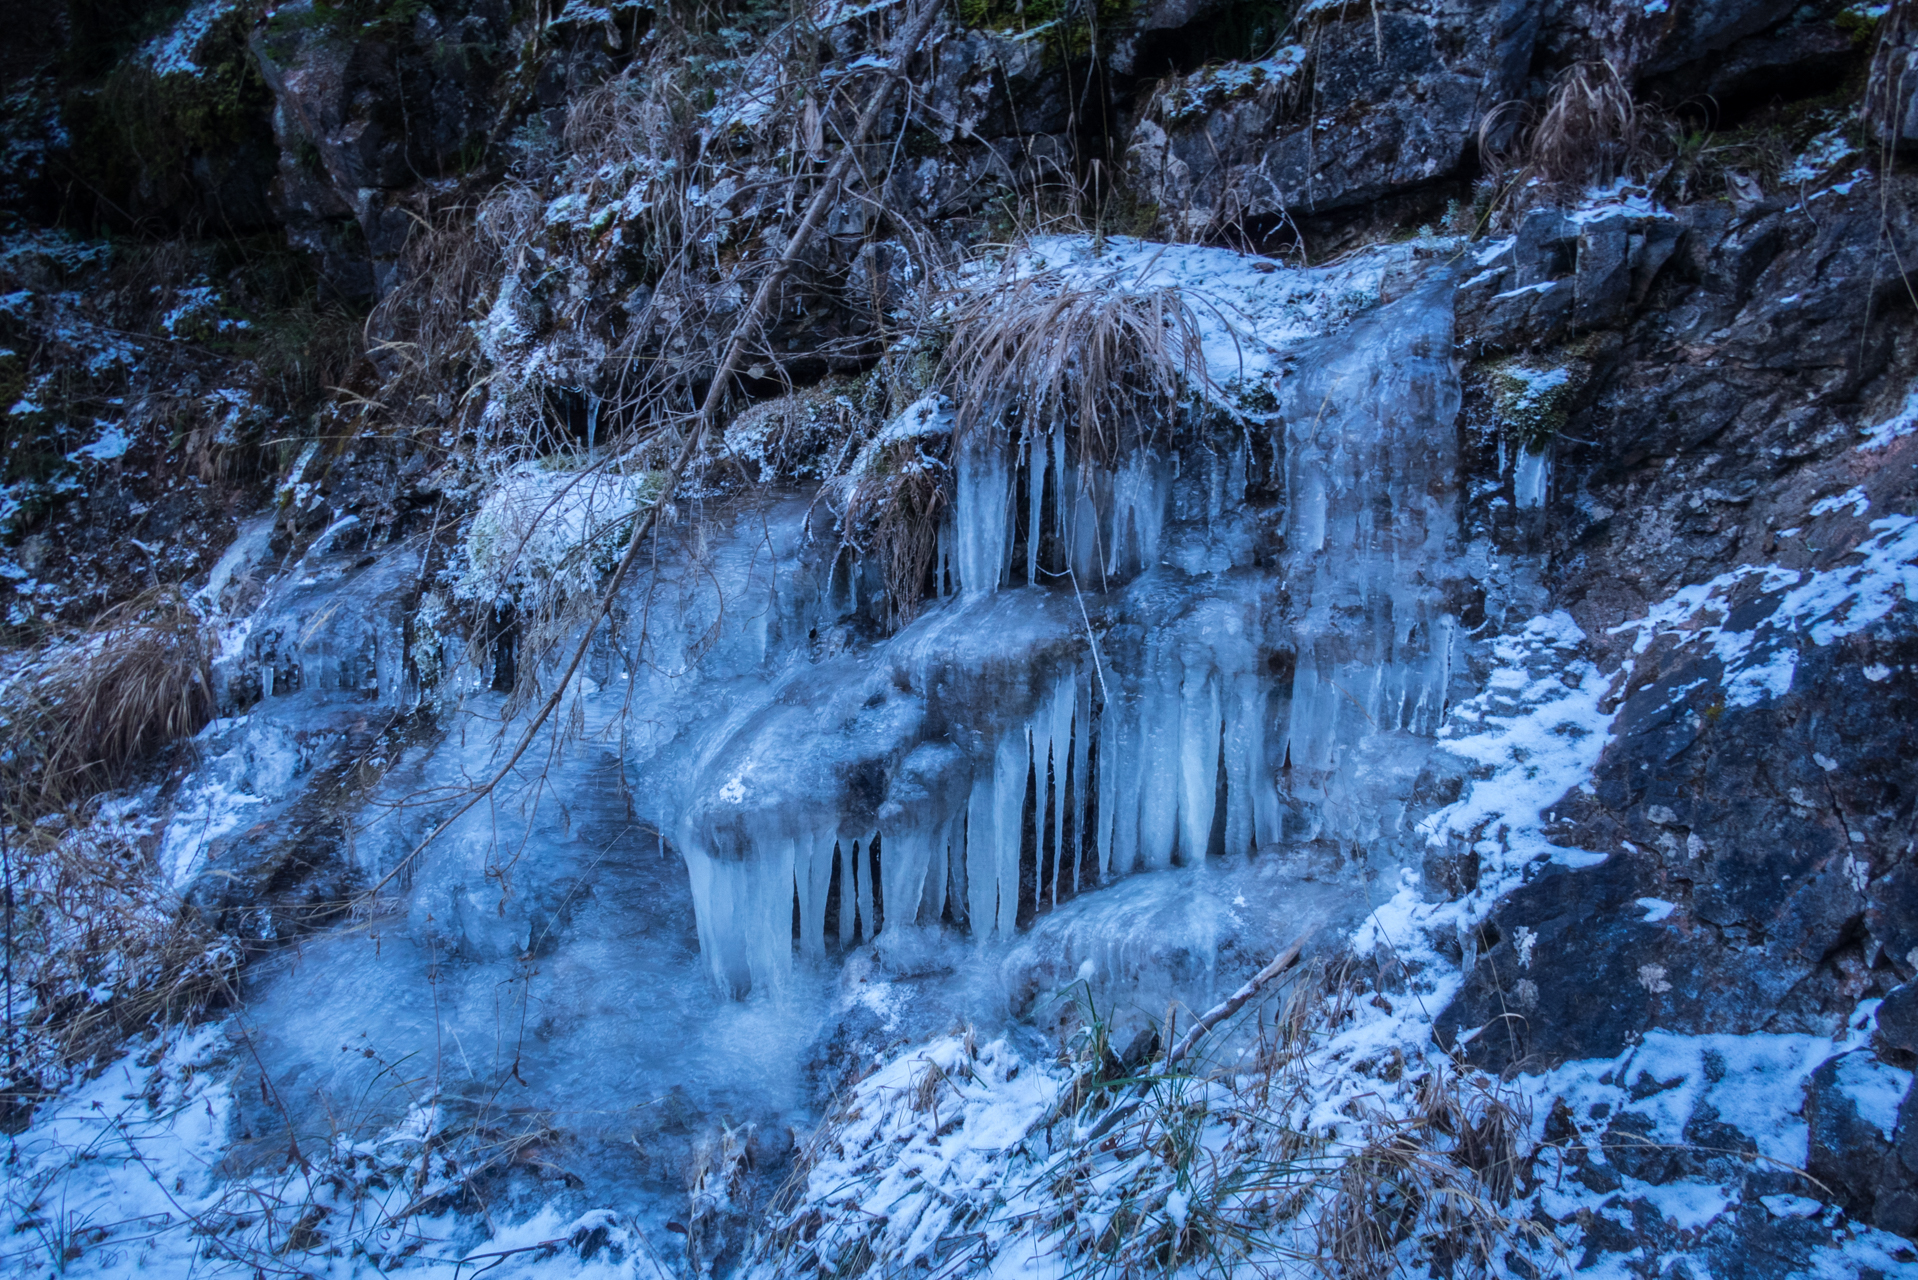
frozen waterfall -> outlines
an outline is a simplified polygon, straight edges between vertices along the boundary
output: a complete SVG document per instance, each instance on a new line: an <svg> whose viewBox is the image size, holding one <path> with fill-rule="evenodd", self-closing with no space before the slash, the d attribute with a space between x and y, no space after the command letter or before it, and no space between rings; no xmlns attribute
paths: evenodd
<svg viewBox="0 0 1918 1280"><path fill-rule="evenodd" d="M1451 276L1432 266L1394 301L1362 312L1340 333L1237 306L1240 364L1276 392L1276 413L1212 416L1102 465L1074 458L1061 432L971 437L955 445L956 504L941 537L936 598L899 634L861 642L857 604L871 576L837 570L818 511L802 501L708 523L680 549L689 563L638 583L631 608L654 621L618 658L627 704L648 707L627 767L642 814L675 844L690 873L701 950L721 986L735 993L780 986L799 958L892 932L944 927L1000 939L1070 896L1120 875L1314 841L1361 842L1389 831L1445 706L1454 629L1458 385L1452 362ZM1295 298L1306 271L1281 275Z"/></svg>

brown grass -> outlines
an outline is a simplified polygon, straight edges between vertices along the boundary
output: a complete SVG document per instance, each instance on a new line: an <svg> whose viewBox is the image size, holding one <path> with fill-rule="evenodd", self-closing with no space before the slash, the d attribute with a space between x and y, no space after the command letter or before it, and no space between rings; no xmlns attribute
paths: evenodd
<svg viewBox="0 0 1918 1280"><path fill-rule="evenodd" d="M886 446L867 473L855 481L840 519L847 540L878 559L886 589L887 623L894 631L910 623L916 616L937 551L937 533L950 497L944 482L947 467L925 456L918 441L909 439Z"/></svg>
<svg viewBox="0 0 1918 1280"><path fill-rule="evenodd" d="M7 801L19 813L37 815L57 811L100 790L124 782L130 771L165 745L198 732L215 714L209 637L201 614L178 587L159 587L110 610L41 668L8 690L7 718L14 748L6 770Z"/></svg>
<svg viewBox="0 0 1918 1280"><path fill-rule="evenodd" d="M475 226L475 202L456 196L438 203L429 194L418 209L408 209L414 226L402 253L395 284L367 318L364 336L382 376L375 403L395 417L395 424L406 430L424 421L453 419L464 406L471 390L474 347L471 325L498 263Z"/></svg>
<svg viewBox="0 0 1918 1280"><path fill-rule="evenodd" d="M1667 133L1663 116L1633 100L1628 80L1610 60L1577 63L1560 75L1542 113L1525 103L1505 102L1486 115L1478 134L1479 151L1488 176L1511 200L1536 179L1553 194L1573 193L1623 177L1642 176L1658 161L1659 146Z"/></svg>
<svg viewBox="0 0 1918 1280"><path fill-rule="evenodd" d="M37 1101L62 1086L71 1071L114 1050L127 1035L194 1017L210 1003L227 995L241 959L238 947L211 932L165 887L134 835L104 824L67 827L37 826L7 837L6 865L11 905L4 942L14 991L8 1002L3 1052L10 1077L0 1084L0 1127L19 1122Z"/></svg>
<svg viewBox="0 0 1918 1280"><path fill-rule="evenodd" d="M1329 1273L1342 1277L1385 1278L1401 1271L1399 1248L1410 1238L1448 1274L1489 1274L1495 1249L1527 1231L1527 1225L1501 1212L1514 1193L1523 1123L1510 1104L1487 1087L1440 1065L1419 1081L1414 1105L1404 1114L1375 1113L1366 1120L1366 1144L1341 1159L1334 1190L1316 1224L1321 1256Z"/></svg>
<svg viewBox="0 0 1918 1280"><path fill-rule="evenodd" d="M944 375L956 403L958 433L1002 427L1013 414L1033 433L1068 423L1082 456L1109 459L1140 438L1151 438L1196 391L1208 385L1195 315L1176 288L1131 292L1113 288L1068 288L1052 273L1016 277L1009 272L995 287L964 296L958 309Z"/></svg>

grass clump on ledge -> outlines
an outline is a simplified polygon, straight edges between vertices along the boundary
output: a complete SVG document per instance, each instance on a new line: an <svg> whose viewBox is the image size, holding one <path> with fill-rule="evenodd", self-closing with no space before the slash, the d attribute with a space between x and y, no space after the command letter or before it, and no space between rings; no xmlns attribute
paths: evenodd
<svg viewBox="0 0 1918 1280"><path fill-rule="evenodd" d="M1071 288L1052 274L1008 275L993 287L969 293L957 307L944 377L955 402L955 427L960 436L1008 422L1013 416L1034 436L1068 424L1081 457L1110 460L1142 438L1151 438L1194 394L1209 386L1197 318L1178 289Z"/></svg>
<svg viewBox="0 0 1918 1280"><path fill-rule="evenodd" d="M132 772L166 745L195 734L214 717L217 705L211 673L212 643L206 623L194 601L178 587L156 587L106 612L88 629L12 682L0 703L10 742L0 767L9 808L29 819L70 808L104 789L126 783Z"/></svg>

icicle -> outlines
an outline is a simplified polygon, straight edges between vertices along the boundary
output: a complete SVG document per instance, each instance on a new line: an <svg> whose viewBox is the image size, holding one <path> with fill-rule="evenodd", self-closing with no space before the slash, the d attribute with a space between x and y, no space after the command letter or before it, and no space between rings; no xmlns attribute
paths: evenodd
<svg viewBox="0 0 1918 1280"><path fill-rule="evenodd" d="M1163 664L1150 678L1138 707L1139 727L1131 787L1138 797L1135 865L1154 871L1171 866L1177 839L1179 802L1177 780L1180 775L1180 699L1178 670L1166 670Z"/></svg>
<svg viewBox="0 0 1918 1280"><path fill-rule="evenodd" d="M1028 508L1025 582L1029 584L1038 584L1039 552L1043 530L1042 519L1045 477L1047 473L1047 458L1043 440L1029 434L1026 441Z"/></svg>
<svg viewBox="0 0 1918 1280"><path fill-rule="evenodd" d="M1513 471L1514 500L1518 510L1540 508L1545 500L1549 471L1548 453L1520 448Z"/></svg>
<svg viewBox="0 0 1918 1280"><path fill-rule="evenodd" d="M1045 853L1044 834L1048 811L1047 794L1047 772L1051 748L1050 737L1049 707L1043 703L1027 733L1030 748L1033 795L1033 814L1030 834L1035 854L1034 911L1042 904L1045 894L1043 872Z"/></svg>
<svg viewBox="0 0 1918 1280"><path fill-rule="evenodd" d="M1051 904L1056 908L1062 860L1065 844L1069 756L1073 733L1078 681L1075 673L1068 671L1055 691L1051 713L1049 753L1052 771L1052 818L1053 822Z"/></svg>
<svg viewBox="0 0 1918 1280"><path fill-rule="evenodd" d="M1081 590L1103 590L1103 567L1106 539L1102 533L1099 494L1110 487L1103 473L1097 468L1083 464L1074 470L1069 504L1071 525L1069 540L1070 563Z"/></svg>
<svg viewBox="0 0 1918 1280"><path fill-rule="evenodd" d="M1114 833L1117 825L1119 761L1125 753L1121 742L1125 733L1123 708L1118 691L1109 690L1098 721L1099 743L1098 800L1095 838L1098 878L1103 883L1115 871ZM1124 870L1130 870L1129 857Z"/></svg>
<svg viewBox="0 0 1918 1280"><path fill-rule="evenodd" d="M1186 669L1180 709L1179 782L1180 852L1184 861L1195 863L1202 861L1207 853L1215 815L1222 722L1218 682L1208 668Z"/></svg>
<svg viewBox="0 0 1918 1280"><path fill-rule="evenodd" d="M996 807L994 801L996 770L995 774L975 779L968 801L963 889L967 907L967 919L975 940L982 941L992 932L996 916L998 875Z"/></svg>
<svg viewBox="0 0 1918 1280"><path fill-rule="evenodd" d="M1232 675L1224 692L1224 719L1223 752L1227 776L1226 853L1236 854L1248 853L1255 844L1278 840L1277 797L1270 770L1265 767L1265 743L1266 695L1256 672L1240 672Z"/></svg>
<svg viewBox="0 0 1918 1280"><path fill-rule="evenodd" d="M926 849L926 869L914 919L929 924L936 924L945 901L948 854L952 823L948 820L935 828Z"/></svg>
<svg viewBox="0 0 1918 1280"><path fill-rule="evenodd" d="M969 847L970 813L967 809L955 815L947 836L947 883L946 904L954 921L963 926L968 926L971 919L967 854Z"/></svg>
<svg viewBox="0 0 1918 1280"><path fill-rule="evenodd" d="M1073 864L1072 891L1076 895L1082 887L1081 870L1088 803L1092 788L1088 775L1089 743L1091 732L1091 678L1082 676L1075 683L1075 719L1072 752L1073 815L1071 849Z"/></svg>
<svg viewBox="0 0 1918 1280"><path fill-rule="evenodd" d="M801 923L801 950L807 958L817 961L825 957L824 935L827 903L836 848L836 843L831 834L802 836L795 844L794 868Z"/></svg>
<svg viewBox="0 0 1918 1280"><path fill-rule="evenodd" d="M1030 729L1021 729L1002 738L995 756L993 806L997 891L996 927L1001 937L1010 939L1016 928L1020 877L1021 827L1031 755Z"/></svg>
<svg viewBox="0 0 1918 1280"><path fill-rule="evenodd" d="M1056 535L1062 547L1066 549L1069 565L1071 544L1067 524L1069 519L1067 500L1069 485L1066 469L1064 426L1061 422L1055 421L1050 432L1051 471L1054 487L1054 514Z"/></svg>
<svg viewBox="0 0 1918 1280"><path fill-rule="evenodd" d="M1111 485L1111 536L1106 548L1106 573L1115 576L1134 570L1146 571L1158 564L1166 514L1172 488L1173 464L1150 450L1141 449L1133 453L1114 476Z"/></svg>
<svg viewBox="0 0 1918 1280"><path fill-rule="evenodd" d="M869 835L854 844L853 860L857 879L857 908L862 941L870 942L877 934L877 924L873 878L873 838Z"/></svg>
<svg viewBox="0 0 1918 1280"><path fill-rule="evenodd" d="M972 440L961 445L957 457L956 545L961 590L968 595L981 595L997 590L1007 558L1010 471L1003 445L993 440Z"/></svg>
<svg viewBox="0 0 1918 1280"><path fill-rule="evenodd" d="M851 845L849 841L839 840L836 845L840 871L840 887L837 938L842 947L850 945L854 936L856 916L856 886Z"/></svg>
<svg viewBox="0 0 1918 1280"><path fill-rule="evenodd" d="M737 998L753 990L775 990L790 972L792 891L794 870L794 844L790 841L771 842L748 859L715 858L681 842L693 894L700 948L722 989Z"/></svg>

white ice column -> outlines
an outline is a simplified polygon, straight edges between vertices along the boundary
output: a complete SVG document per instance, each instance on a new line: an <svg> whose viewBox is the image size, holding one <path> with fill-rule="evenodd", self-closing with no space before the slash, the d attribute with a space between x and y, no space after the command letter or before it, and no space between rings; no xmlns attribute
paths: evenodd
<svg viewBox="0 0 1918 1280"><path fill-rule="evenodd" d="M803 837L795 843L793 866L801 926L801 949L809 960L822 960L826 952L824 939L827 907L837 843L832 831Z"/></svg>
<svg viewBox="0 0 1918 1280"><path fill-rule="evenodd" d="M1354 796L1353 814L1364 808L1350 777L1360 744L1380 734L1432 735L1443 713L1454 623L1449 611L1450 584L1461 572L1457 564L1458 380L1452 365L1452 280L1440 272L1409 295L1373 313L1350 331L1320 343L1281 390L1286 432L1286 583L1297 656L1283 746L1295 769L1295 783L1324 796L1334 786Z"/></svg>
<svg viewBox="0 0 1918 1280"><path fill-rule="evenodd" d="M1207 854L1215 818L1223 723L1219 679L1207 666L1186 666L1181 698L1178 785L1180 851L1187 862L1199 861Z"/></svg>
<svg viewBox="0 0 1918 1280"><path fill-rule="evenodd" d="M1008 553L1011 470L1004 442L982 428L956 444L956 501L954 539L958 574L964 595L981 595L997 589L1004 571Z"/></svg>
<svg viewBox="0 0 1918 1280"><path fill-rule="evenodd" d="M753 990L775 990L790 974L792 951L791 924L794 882L794 841L768 841L746 859L716 858L694 848L682 846L694 899L699 942L724 990L736 997Z"/></svg>

